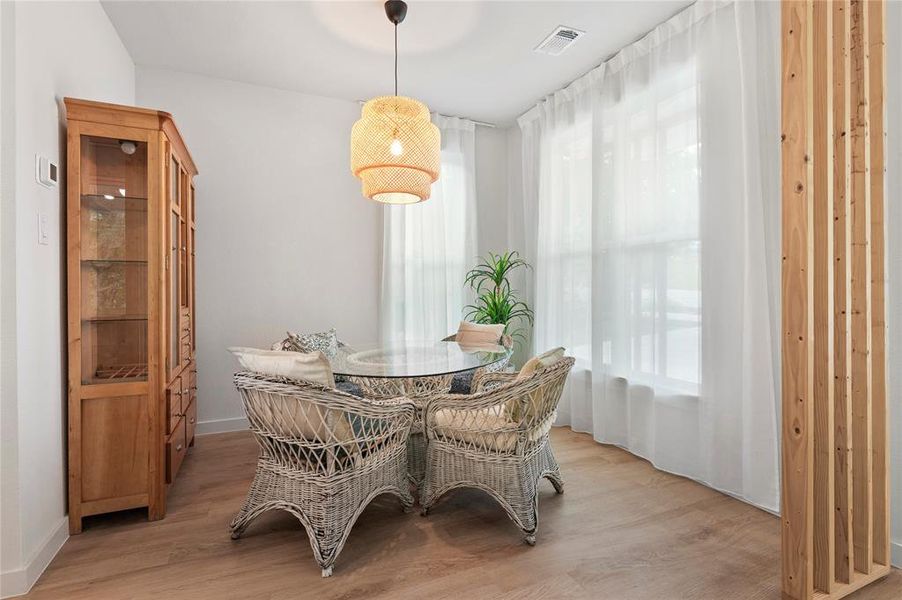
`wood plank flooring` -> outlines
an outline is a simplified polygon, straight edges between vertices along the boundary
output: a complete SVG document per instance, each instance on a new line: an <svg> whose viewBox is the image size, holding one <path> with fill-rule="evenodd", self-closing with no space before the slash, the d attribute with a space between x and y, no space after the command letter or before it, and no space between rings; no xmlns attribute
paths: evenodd
<svg viewBox="0 0 902 600"><path fill-rule="evenodd" d="M248 432L199 436L170 494L168 518L150 524L141 510L89 518L81 535L71 537L26 599L264 599L439 598L470 599L740 599L779 598L780 528L778 518L691 481L657 471L646 462L619 449L597 444L587 435L555 427L551 438L565 478L565 494L557 497L548 481L541 485L538 545L526 547L520 532L488 497L479 491L460 490L445 497L426 518L402 513L394 497L379 497L360 517L330 579L322 579L302 527L286 512L271 512L257 519L238 542L230 540L227 525L243 499L254 470L257 448ZM857 600L902 599L902 572L894 570L888 578L852 596Z"/></svg>

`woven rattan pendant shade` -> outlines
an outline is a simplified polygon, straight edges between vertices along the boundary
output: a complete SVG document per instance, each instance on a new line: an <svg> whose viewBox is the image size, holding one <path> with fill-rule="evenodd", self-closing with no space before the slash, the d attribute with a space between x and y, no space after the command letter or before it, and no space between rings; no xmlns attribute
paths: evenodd
<svg viewBox="0 0 902 600"><path fill-rule="evenodd" d="M364 196L376 201L392 204L410 204L429 199L432 183L437 180L440 172L440 132L431 122L428 108L423 103L410 98L398 96L383 96L372 99L364 104L360 120L354 124L351 134L351 172L362 181L362 191Z"/></svg>

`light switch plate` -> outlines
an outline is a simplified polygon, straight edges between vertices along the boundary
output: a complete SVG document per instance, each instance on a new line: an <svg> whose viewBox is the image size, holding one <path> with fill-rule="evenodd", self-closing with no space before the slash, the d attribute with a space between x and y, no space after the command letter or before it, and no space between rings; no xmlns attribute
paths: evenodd
<svg viewBox="0 0 902 600"><path fill-rule="evenodd" d="M39 212L37 216L38 218L38 243L42 245L49 245L48 226L48 215L45 213L41 213Z"/></svg>

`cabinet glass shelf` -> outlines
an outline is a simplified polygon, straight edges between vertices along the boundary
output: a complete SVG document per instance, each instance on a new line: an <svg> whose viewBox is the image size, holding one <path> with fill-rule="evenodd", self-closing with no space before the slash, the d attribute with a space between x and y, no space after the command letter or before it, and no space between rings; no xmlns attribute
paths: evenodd
<svg viewBox="0 0 902 600"><path fill-rule="evenodd" d="M147 198L135 196L115 194L81 194L83 208L102 209L131 210L146 210L147 204Z"/></svg>
<svg viewBox="0 0 902 600"><path fill-rule="evenodd" d="M117 315L103 316L89 317L82 319L82 323L92 323L115 322L140 321L147 321L148 318L146 314L141 315L123 315L119 316Z"/></svg>
<svg viewBox="0 0 902 600"><path fill-rule="evenodd" d="M112 265L142 265L146 266L149 262L146 260L125 259L117 258L87 258L81 260L82 265L97 267L102 267Z"/></svg>

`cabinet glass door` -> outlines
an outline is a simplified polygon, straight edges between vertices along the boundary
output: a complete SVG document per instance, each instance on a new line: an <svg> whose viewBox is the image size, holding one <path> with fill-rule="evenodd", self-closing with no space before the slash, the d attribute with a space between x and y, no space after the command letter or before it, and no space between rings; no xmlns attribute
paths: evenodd
<svg viewBox="0 0 902 600"><path fill-rule="evenodd" d="M190 325L191 355L193 359L196 352L196 330L197 326L196 317L196 248L196 232L195 209L196 195L194 185L189 186L190 196L190 221L188 246L189 248L189 291Z"/></svg>
<svg viewBox="0 0 902 600"><path fill-rule="evenodd" d="M180 213L180 166L175 156L171 156L169 162L169 183L168 188L169 209L169 252L168 269L169 293L168 298L169 320L169 346L167 362L171 373L175 372L180 364L179 357L179 318L180 300L182 292L181 285L181 247L183 243Z"/></svg>
<svg viewBox="0 0 902 600"><path fill-rule="evenodd" d="M81 273L82 383L89 384L147 380L147 307L148 303L147 240L148 213L147 194L147 146L145 142L82 135L80 151L80 220L81 238L80 257Z"/></svg>

